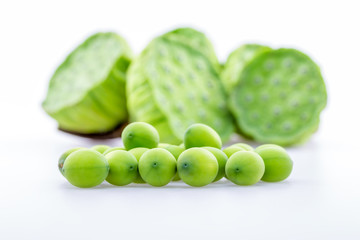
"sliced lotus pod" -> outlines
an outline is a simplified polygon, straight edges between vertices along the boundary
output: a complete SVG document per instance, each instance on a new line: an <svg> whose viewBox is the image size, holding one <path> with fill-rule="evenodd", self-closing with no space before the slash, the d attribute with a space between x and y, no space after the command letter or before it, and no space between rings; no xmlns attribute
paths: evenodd
<svg viewBox="0 0 360 240"><path fill-rule="evenodd" d="M91 36L73 51L57 69L51 78L46 98L42 105L45 111L58 122L59 128L65 131L80 135L91 136L102 135L115 129L120 125L128 120L128 115L126 107L125 88L125 74L132 58L132 52L126 41L121 37L114 33L109 32L107 33L98 33Z"/></svg>
<svg viewBox="0 0 360 240"><path fill-rule="evenodd" d="M269 47L256 44L245 44L240 47L231 53L223 67L221 74L221 79L223 83L225 89L228 95L237 83L244 67L253 59L260 54L272 50Z"/></svg>
<svg viewBox="0 0 360 240"><path fill-rule="evenodd" d="M327 100L326 88L319 67L306 55L294 49L279 49L265 52L257 56L245 66L239 78L239 82L231 93L229 103L230 108L236 119L239 129L248 136L259 142L269 142L285 146L304 142L318 129L320 113L325 108Z"/></svg>
<svg viewBox="0 0 360 240"><path fill-rule="evenodd" d="M203 53L205 51L199 51L187 45L182 43L186 38L179 37L180 40L176 39L173 34L170 39L166 33L165 35L155 38L144 50L141 54L131 65L128 72L127 93L127 101L130 117L130 121L141 121L150 123L157 129L160 135L160 141L175 144L181 143L184 133L188 126L194 123L203 123L209 125L217 131L225 142L233 132L233 125L231 115L227 108L225 94L215 67Z"/></svg>
<svg viewBox="0 0 360 240"><path fill-rule="evenodd" d="M162 37L185 45L192 49L194 49L202 53L208 60L219 73L221 69L221 66L216 55L212 44L209 39L205 36L205 34L194 29L190 28L178 28L163 35Z"/></svg>

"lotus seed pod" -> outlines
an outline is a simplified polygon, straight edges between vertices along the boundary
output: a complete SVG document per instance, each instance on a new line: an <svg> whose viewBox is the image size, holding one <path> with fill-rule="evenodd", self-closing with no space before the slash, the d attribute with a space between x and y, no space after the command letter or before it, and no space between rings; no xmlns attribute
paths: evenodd
<svg viewBox="0 0 360 240"><path fill-rule="evenodd" d="M130 153L134 155L134 157L137 159L138 163L141 157L145 152L149 150L148 148L138 147L139 148L134 148L128 151L130 152ZM134 183L145 183L145 182L141 177L138 169L138 175L134 181Z"/></svg>
<svg viewBox="0 0 360 240"><path fill-rule="evenodd" d="M230 146L240 147L244 149L245 150L250 151L254 151L254 148L251 146L247 144L243 143L237 143Z"/></svg>
<svg viewBox="0 0 360 240"><path fill-rule="evenodd" d="M225 166L228 159L227 155L224 152L217 148L211 147L202 147L212 153L216 158L218 162L219 167L217 176L216 177L213 181L214 182L218 181L224 177L225 175Z"/></svg>
<svg viewBox="0 0 360 240"><path fill-rule="evenodd" d="M77 187L83 188L87 188L96 186L102 183L106 178L108 174L109 170L109 165L105 157L100 153L94 150L90 149L80 149L73 152L67 157L63 167L63 174L68 181L73 185Z"/></svg>
<svg viewBox="0 0 360 240"><path fill-rule="evenodd" d="M126 126L123 131L121 136L126 150L130 150L130 149L139 147L148 148L155 148L158 146L159 140L159 134L155 128L151 125L147 123L141 122L135 122Z"/></svg>
<svg viewBox="0 0 360 240"><path fill-rule="evenodd" d="M174 31L156 38L148 45L138 58L133 61L128 72L128 81L126 86L127 94L127 104L130 116L130 121L140 121L152 124L158 131L160 135L160 141L175 144L180 144L186 130L192 123L204 123L215 129L220 135L223 141L227 140L233 132L233 125L231 116L227 108L226 98L214 61L208 58L210 54L204 52L213 52L207 46L211 46L207 39L203 40L208 43L199 48L195 47L194 42L187 43L187 39L192 41L191 33L195 34L197 39L206 37L191 28L184 31Z"/></svg>
<svg viewBox="0 0 360 240"><path fill-rule="evenodd" d="M170 182L173 178L176 172L176 160L174 156L168 151L164 149L160 148L155 148L147 151L142 155L139 161L139 172L142 178L149 184L153 186L159 187L164 186Z"/></svg>
<svg viewBox="0 0 360 240"><path fill-rule="evenodd" d="M68 150L61 155L58 161L58 168L62 175L63 174L63 170L62 172L63 166L64 164L66 159L71 153L83 148L79 147L76 147L78 148L73 148Z"/></svg>
<svg viewBox="0 0 360 240"><path fill-rule="evenodd" d="M231 93L230 98L230 108L236 119L238 127L245 135L250 137L259 142L270 142L284 146L303 142L308 139L311 135L318 127L320 114L326 105L327 97L325 85L318 66L306 55L294 49L278 49L257 55L254 59L245 66L239 78L239 82Z"/></svg>
<svg viewBox="0 0 360 240"><path fill-rule="evenodd" d="M230 93L239 81L239 77L241 74L245 66L258 55L271 50L269 47L256 44L245 44L234 51L230 54L227 60L221 73L221 79L227 93Z"/></svg>
<svg viewBox="0 0 360 240"><path fill-rule="evenodd" d="M231 145L233 146L226 147L228 148L223 149L223 151L227 156L229 159L231 156L231 155L239 151L249 151L245 149L245 148L237 146Z"/></svg>
<svg viewBox="0 0 360 240"><path fill-rule="evenodd" d="M260 146L255 150L262 158L264 162L265 166L265 172L261 180L268 182L277 182L285 180L291 174L293 167L293 162L288 154L285 149L279 146L271 144L267 144Z"/></svg>
<svg viewBox="0 0 360 240"><path fill-rule="evenodd" d="M102 154L109 149L110 149L110 147L106 145L96 145L90 148L96 151L97 151Z"/></svg>
<svg viewBox="0 0 360 240"><path fill-rule="evenodd" d="M133 182L138 176L138 164L137 160L131 153L124 150L114 150L103 156L105 156L109 164L110 169L106 181L114 185L118 186L122 186L127 185Z"/></svg>
<svg viewBox="0 0 360 240"><path fill-rule="evenodd" d="M104 156L109 153L113 151L120 150L125 150L125 148L123 147L113 147L111 148L110 148L103 152L103 154Z"/></svg>
<svg viewBox="0 0 360 240"><path fill-rule="evenodd" d="M195 49L203 54L210 62L217 71L220 72L221 68L213 47L212 44L206 36L206 35L202 33L191 28L179 28L167 33L163 35L163 37L175 42L177 42L181 44L186 45L190 48Z"/></svg>
<svg viewBox="0 0 360 240"><path fill-rule="evenodd" d="M185 132L184 137L184 141L185 147L186 149L194 147L214 147L220 149L221 149L222 145L222 143L221 139L219 135L215 130L208 126L203 124L192 124Z"/></svg>
<svg viewBox="0 0 360 240"><path fill-rule="evenodd" d="M60 129L68 132L90 136L99 135L112 131L122 124L127 121L128 115L126 107L125 90L125 74L132 57L132 53L126 41L121 37L114 33L97 33L89 38L74 50L58 68L53 75L50 81L46 98L42 105L45 111L58 122Z"/></svg>

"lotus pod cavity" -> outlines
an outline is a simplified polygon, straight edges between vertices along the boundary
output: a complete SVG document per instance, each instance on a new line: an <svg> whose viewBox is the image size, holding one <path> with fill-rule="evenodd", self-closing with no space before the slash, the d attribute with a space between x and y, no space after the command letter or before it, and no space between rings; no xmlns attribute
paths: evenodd
<svg viewBox="0 0 360 240"><path fill-rule="evenodd" d="M294 49L279 49L277 50L267 51L258 55L250 62L245 66L240 75L237 83L230 95L229 104L231 110L236 119L239 128L241 132L259 142L269 142L281 145L290 145L304 142L315 132L318 127L320 114L326 105L327 99L326 88L319 67L306 55Z"/></svg>
<svg viewBox="0 0 360 240"><path fill-rule="evenodd" d="M240 47L231 53L228 58L221 73L221 79L223 83L225 89L229 94L239 80L239 76L240 76L242 71L246 65L258 55L271 50L269 47L256 44L245 44Z"/></svg>
<svg viewBox="0 0 360 240"><path fill-rule="evenodd" d="M152 124L158 131L160 135L160 141L175 144L181 143L184 133L188 126L195 123L204 123L215 129L220 135L223 141L227 140L233 131L233 125L231 116L227 108L225 93L222 86L217 69L220 68L210 43L204 35L195 30L188 28L176 30L155 38L132 63L127 74L128 80L126 88L127 92L127 104L131 121L140 121Z"/></svg>
<svg viewBox="0 0 360 240"><path fill-rule="evenodd" d="M90 37L74 50L57 69L53 75L50 81L46 98L43 103L43 107L47 113L57 121L60 129L77 134L102 134L113 130L123 123L127 121L128 115L126 107L125 90L125 74L132 57L132 53L126 41L121 37L114 33L109 32L107 33L98 33Z"/></svg>

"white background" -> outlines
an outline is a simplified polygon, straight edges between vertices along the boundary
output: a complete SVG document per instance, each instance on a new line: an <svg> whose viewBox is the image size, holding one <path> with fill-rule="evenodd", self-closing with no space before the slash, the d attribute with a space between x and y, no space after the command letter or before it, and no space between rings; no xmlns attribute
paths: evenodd
<svg viewBox="0 0 360 240"><path fill-rule="evenodd" d="M360 191L359 172L360 168L359 143L360 34L360 8L355 1L194 1L65 1L1 1L0 10L0 239L222 239L360 239ZM201 188L191 188L182 183L172 183L162 188L156 188L145 185L130 185L126 187L114 187L105 183L93 189L78 189L66 182L57 169L57 159L64 150L76 146L89 146L100 143L120 146L120 140L97 142L67 135L56 130L56 123L43 112L40 105L46 93L47 83L54 70L72 49L89 35L98 31L116 31L126 38L136 53L140 52L153 37L179 26L192 26L204 31L213 42L220 60L224 61L229 53L241 44L251 42L268 44L273 47L295 47L310 55L321 67L328 89L328 106L322 115L320 130L304 145L288 149L294 161L294 171L289 179L280 183L260 183L250 187L240 187L224 181Z"/></svg>

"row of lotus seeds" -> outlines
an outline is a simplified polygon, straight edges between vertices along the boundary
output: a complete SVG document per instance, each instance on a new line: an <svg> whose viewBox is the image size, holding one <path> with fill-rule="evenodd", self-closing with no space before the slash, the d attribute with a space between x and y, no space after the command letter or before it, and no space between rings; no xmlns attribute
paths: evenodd
<svg viewBox="0 0 360 240"><path fill-rule="evenodd" d="M171 181L182 180L188 185L197 187L204 186L221 179L225 176L229 180L238 185L252 185L260 181L275 182L284 180L289 176L292 170L293 162L284 148L271 144L262 145L255 149L244 143L235 144L222 150L221 141L216 131L204 124L193 124L187 130L184 137L184 143L179 146L161 143L160 144L156 129L147 123L137 122L128 125L123 132L123 137L124 148L120 147L111 148L105 145L96 145L92 149L80 148L74 148L64 153L59 160L59 168L61 172L68 180L72 184L78 187L93 187L101 183L106 179L110 184L121 186L133 183L147 183L153 186L164 186Z"/></svg>

